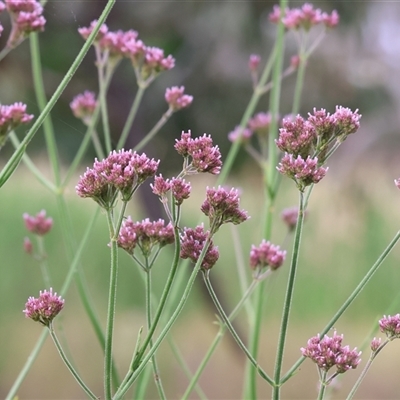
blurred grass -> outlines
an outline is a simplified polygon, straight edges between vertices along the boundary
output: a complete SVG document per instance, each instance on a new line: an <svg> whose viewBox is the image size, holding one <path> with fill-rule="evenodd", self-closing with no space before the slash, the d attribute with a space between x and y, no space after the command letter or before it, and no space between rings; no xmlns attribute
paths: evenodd
<svg viewBox="0 0 400 400"><path fill-rule="evenodd" d="M340 180L332 174L316 186L309 205L309 213L305 226L289 336L288 353L285 359L287 367L299 357L299 349L309 338L320 331L362 278L396 232L400 215L396 208L398 194L390 179L377 179L385 174L375 169L367 179L375 179L373 187L363 185L363 167L359 166L348 179ZM0 273L0 321L2 328L0 336L0 397L4 397L24 362L42 328L37 324L25 319L22 312L26 299L43 289L39 267L22 249L23 238L27 235L21 218L24 211L34 215L43 208L54 218L54 228L45 239L54 290L59 290L68 269L53 196L39 186L22 166L1 191L1 203L7 211L1 214L0 256L3 264ZM395 309L387 309L398 294L399 270L399 249L395 250L336 326L351 347L360 346L376 318L399 309L398 300ZM84 376L95 390L102 392L102 355L78 300L78 296L73 286L66 295L66 307L56 325ZM127 367L139 327L145 324L143 312L143 284L138 269L125 254L121 253L120 262L116 340L116 353L121 372ZM82 394L58 358L49 340L20 391L20 399L47 398L62 399L82 398ZM174 336L188 359L190 367L195 369L217 329L213 323L215 311L207 305L198 285L174 331ZM240 398L244 358L227 338L214 357L201 381L209 398ZM102 321L105 321L109 258L107 231L104 215L101 215L84 254L82 262L90 292ZM247 260L250 245L260 243L260 220L263 203L260 179L249 166L230 183L242 188L241 206L249 212L251 219L238 227L244 254ZM264 331L261 362L272 373L275 346L288 270L288 261L267 286ZM220 260L212 272L212 280L220 291L229 311L241 297L229 225L223 226L215 240L220 249ZM161 372L171 399L184 392L186 379L171 355L167 344L160 349ZM306 362L301 366L301 371L283 391L285 398L314 398L317 375L313 366ZM77 242L97 205L90 200L77 198L71 185L67 194ZM192 179L193 193L183 210L183 224L193 226L198 222L198 209L204 198L205 186L215 184L213 177L197 176ZM297 204L297 194L292 183L284 179L276 208L273 242L281 244L287 231L279 219L281 208ZM360 388L357 399L370 398L371 382L375 382L376 398L393 398L398 391L397 382L388 376L383 385L371 371L369 378L373 379ZM154 270L155 287L160 291L166 277L172 253L168 250L163 252ZM383 352L378 358L385 359L375 371L378 376L391 365L397 344L391 344L392 351ZM359 374L351 370L343 379L343 392L338 392L341 399ZM128 211L135 220L144 218L142 206L134 200ZM237 324L246 341L246 319L242 318ZM271 390L260 381L262 398L268 398ZM150 390L148 399L157 394ZM236 384L231 384L234 375Z"/></svg>

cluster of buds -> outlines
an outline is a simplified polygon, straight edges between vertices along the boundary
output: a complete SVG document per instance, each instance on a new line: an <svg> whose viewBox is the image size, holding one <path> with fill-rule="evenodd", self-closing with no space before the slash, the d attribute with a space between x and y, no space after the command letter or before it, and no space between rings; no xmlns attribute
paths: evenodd
<svg viewBox="0 0 400 400"><path fill-rule="evenodd" d="M328 28L332 28L338 25L339 21L339 16L336 10L335 10L330 14L323 12L319 9L315 9L312 4L306 3L300 8L292 8L294 9L286 8L282 17L281 12L281 8L276 4L269 16L269 20L274 23L282 22L287 30L301 30L308 31L313 27L319 25L324 25Z"/></svg>
<svg viewBox="0 0 400 400"><path fill-rule="evenodd" d="M204 134L203 136L192 139L190 131L186 133L182 131L181 139L177 139L175 145L176 151L185 158L184 167L184 174L190 174L206 172L216 175L220 173L222 165L221 154L218 146L213 146L212 136Z"/></svg>
<svg viewBox="0 0 400 400"><path fill-rule="evenodd" d="M259 246L252 245L250 253L250 267L256 271L256 276L258 276L260 271L267 267L271 270L276 270L282 265L285 260L286 255L286 251L281 250L280 246L272 244L268 241L263 240Z"/></svg>
<svg viewBox="0 0 400 400"><path fill-rule="evenodd" d="M355 133L358 129L360 124L359 121L361 117L357 110L355 111L337 105L335 114L328 114L325 109L318 110L314 109L313 114L310 113L307 121L299 115L293 119L288 118L284 119L280 130L279 137L276 141L277 147L285 153L279 166L277 167L278 171L294 180L299 189L303 191L305 187L313 183L318 183L325 175L328 169L322 167L326 160L330 156L329 150L335 146L337 146L346 139L348 135Z"/></svg>
<svg viewBox="0 0 400 400"><path fill-rule="evenodd" d="M259 112L252 117L248 122L247 127L243 128L239 126L235 127L235 129L228 134L228 138L231 142L235 142L239 140L243 143L247 143L255 132L260 138L264 139L267 138L269 131L272 118L270 112Z"/></svg>
<svg viewBox="0 0 400 400"><path fill-rule="evenodd" d="M9 105L0 105L0 150L4 145L10 131L15 129L21 124L25 124L29 122L33 119L33 115L26 114L26 110L27 106L20 102Z"/></svg>
<svg viewBox="0 0 400 400"><path fill-rule="evenodd" d="M82 93L75 96L70 104L70 107L75 117L82 120L85 125L89 126L93 113L97 106L98 102L97 102L95 93L87 90Z"/></svg>
<svg viewBox="0 0 400 400"><path fill-rule="evenodd" d="M221 225L230 222L236 225L246 221L249 217L245 211L239 209L239 191L233 188L229 191L224 188L219 186L218 188L207 188L206 193L206 198L201 206L201 210L205 215L209 217L209 222L214 234L218 230Z"/></svg>
<svg viewBox="0 0 400 400"><path fill-rule="evenodd" d="M26 229L30 232L37 235L42 236L48 233L51 229L53 225L53 221L52 218L46 218L46 210L41 210L36 216L32 216L26 213L23 214L23 217Z"/></svg>
<svg viewBox="0 0 400 400"><path fill-rule="evenodd" d="M356 348L350 350L349 346L342 346L343 335L337 335L335 331L333 336L329 338L326 334L321 340L320 335L318 335L309 339L306 347L301 349L303 356L311 359L322 370L326 371L335 366L336 368L336 374L343 373L350 369L355 369L361 361L360 356L362 352L358 352Z"/></svg>
<svg viewBox="0 0 400 400"><path fill-rule="evenodd" d="M291 207L283 210L281 214L281 217L283 221L287 226L289 230L289 231L293 231L295 228L297 223L299 212L298 208L296 207ZM306 218L309 211L305 210L304 213L304 218Z"/></svg>
<svg viewBox="0 0 400 400"><path fill-rule="evenodd" d="M112 151L108 157L101 161L95 160L93 168L88 168L84 175L80 177L79 181L76 187L77 194L81 197L88 197L92 198L105 209L109 209L113 207L119 191L123 201L129 201L136 190L147 178L153 177L156 173L159 163L153 159L149 159L144 153L140 155L132 150L123 150L117 151Z"/></svg>
<svg viewBox="0 0 400 400"><path fill-rule="evenodd" d="M180 257L184 259L190 259L193 263L197 262L207 242L208 246L200 267L204 270L210 270L217 261L219 257L218 247L214 246L212 239L210 239L210 231L204 231L204 227L202 223L194 229L190 228L184 228L183 234L181 236L181 244Z"/></svg>
<svg viewBox="0 0 400 400"><path fill-rule="evenodd" d="M174 68L175 60L171 55L165 56L163 50L155 47L146 46L142 41L138 39L138 33L133 30L124 31L120 30L116 31L109 31L107 25L103 24L100 28L95 40L94 45L100 58L100 64L104 64L110 61L113 65L123 58L130 59L134 67L138 80L144 84L149 84L160 72ZM87 27L79 28L78 31L84 39L88 38L97 23L96 19Z"/></svg>
<svg viewBox="0 0 400 400"><path fill-rule="evenodd" d="M160 219L157 221L150 221L148 218L140 222L133 222L130 216L123 223L117 241L117 245L126 251L132 256L136 247L139 247L144 257L149 257L155 247L161 248L168 244L174 243L174 231L173 227L170 223L166 225L164 220Z"/></svg>
<svg viewBox="0 0 400 400"><path fill-rule="evenodd" d="M391 339L400 338L400 314L397 314L393 316L386 316L386 315L381 319L379 321L379 325L381 332L385 333L388 338Z"/></svg>
<svg viewBox="0 0 400 400"><path fill-rule="evenodd" d="M52 288L50 288L50 291L45 290L40 292L39 298L29 297L25 305L25 309L23 311L26 317L38 322L45 326L49 327L52 321L58 314L62 309L64 305L64 299L61 298L61 296L57 296L57 293L53 293Z"/></svg>
<svg viewBox="0 0 400 400"><path fill-rule="evenodd" d="M184 93L185 88L183 86L179 87L175 86L166 89L165 95L165 99L168 104L171 111L177 111L181 109L189 107L193 100L193 96L185 94Z"/></svg>
<svg viewBox="0 0 400 400"><path fill-rule="evenodd" d="M154 177L154 184L150 185L152 189L154 194L158 196L163 204L166 204L168 201L167 197L167 193L171 191L175 204L179 206L183 203L183 201L189 198L191 190L191 185L182 178L178 178L164 179L162 175Z"/></svg>
<svg viewBox="0 0 400 400"><path fill-rule="evenodd" d="M32 32L43 31L46 21L42 14L43 14L43 8L39 2L35 0L5 0L5 4L0 1L0 11L2 11L6 8L11 17L12 25L12 29L7 43L7 47L11 48L15 47Z"/></svg>

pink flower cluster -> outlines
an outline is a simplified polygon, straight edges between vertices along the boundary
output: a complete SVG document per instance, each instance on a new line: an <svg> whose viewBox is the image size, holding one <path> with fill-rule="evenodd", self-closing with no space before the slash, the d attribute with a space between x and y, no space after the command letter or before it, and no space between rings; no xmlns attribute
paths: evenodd
<svg viewBox="0 0 400 400"><path fill-rule="evenodd" d="M292 208L287 208L282 211L281 216L282 219L288 227L289 231L293 231L295 228L297 223L298 217L298 208L296 207L290 207ZM306 209L305 212L304 217L306 217L308 213Z"/></svg>
<svg viewBox="0 0 400 400"><path fill-rule="evenodd" d="M247 127L243 129L239 126L235 127L235 129L228 134L228 139L232 142L236 142L238 139L245 143L252 137L253 133L255 133L264 138L268 136L270 124L271 124L271 114L268 112L259 112L252 117L248 122Z"/></svg>
<svg viewBox="0 0 400 400"><path fill-rule="evenodd" d="M385 333L387 337L391 339L396 338L400 338L400 314L397 314L393 316L386 316L386 315L381 319L379 321L379 325L381 332Z"/></svg>
<svg viewBox="0 0 400 400"><path fill-rule="evenodd" d="M20 124L24 124L29 122L33 119L33 115L26 114L26 110L27 106L20 102L18 102L11 105L0 105L0 149L6 141L8 133L12 130L19 126Z"/></svg>
<svg viewBox="0 0 400 400"><path fill-rule="evenodd" d="M204 134L203 136L195 138L196 139L191 138L191 133L190 131L186 133L182 131L181 139L176 139L175 150L186 159L186 167L185 174L191 174L204 172L208 172L215 175L219 174L222 166L221 158L221 154L218 146L213 146L212 136ZM189 162L189 157L192 160Z"/></svg>
<svg viewBox="0 0 400 400"><path fill-rule="evenodd" d="M311 3L305 3L301 8L285 9L282 21L286 29L290 30L291 29L295 30L302 29L306 31L310 30L314 26L323 24L328 28L332 28L338 25L339 21L339 16L336 10L335 10L330 14L323 12L319 9L315 9ZM272 12L270 13L269 18L271 22L278 23L281 19L281 10L279 6L275 5Z"/></svg>
<svg viewBox="0 0 400 400"><path fill-rule="evenodd" d="M103 62L109 57L114 60L122 58L126 58L130 59L138 74L144 81L152 78L162 71L172 69L175 64L175 60L171 55L165 56L163 50L155 47L146 46L142 41L138 39L138 33L133 30L124 31L120 30L116 31L109 31L107 25L103 24L98 33L94 44L103 56ZM90 34L93 30L97 22L96 20L91 23L89 27L79 28L78 31L85 40Z"/></svg>
<svg viewBox="0 0 400 400"><path fill-rule="evenodd" d="M108 157L101 161L95 160L92 170L88 168L84 175L80 177L79 181L76 187L77 194L81 197L91 197L104 208L112 208L119 191L124 201L129 201L135 191L146 179L154 176L158 168L159 162L148 158L144 153L140 155L132 150L122 150L118 151L112 151Z"/></svg>
<svg viewBox="0 0 400 400"><path fill-rule="evenodd" d="M185 87L181 86L181 87L174 86L166 89L165 95L165 99L168 104L170 109L174 111L178 111L179 110L187 107L191 104L193 100L193 96L188 95L184 94Z"/></svg>
<svg viewBox="0 0 400 400"><path fill-rule="evenodd" d="M64 305L64 300L54 292L54 295L51 287L49 291L45 290L40 292L39 298L29 297L25 305L25 309L23 311L26 317L38 322L48 327L49 327L52 321L58 314L62 309Z"/></svg>
<svg viewBox="0 0 400 400"><path fill-rule="evenodd" d="M360 356L362 352L357 352L357 349L350 350L349 346L342 346L343 335L337 335L335 331L332 337L325 335L323 339L318 335L309 339L306 347L301 349L303 356L310 358L321 369L327 371L334 366L336 366L336 373L343 373L350 369L355 369L361 361Z"/></svg>
<svg viewBox="0 0 400 400"><path fill-rule="evenodd" d="M180 257L184 259L190 258L193 263L197 262L202 251L210 234L210 231L204 231L204 225L199 225L194 229L188 228L184 228L184 231L181 237L181 244ZM218 248L214 246L212 240L210 239L208 248L202 262L201 267L202 269L207 270L211 269L213 265L218 261L219 255Z"/></svg>
<svg viewBox="0 0 400 400"><path fill-rule="evenodd" d="M19 44L22 40L32 32L43 31L46 21L42 14L43 14L43 8L37 0L5 0L5 4L12 21L12 30L9 38L7 44L8 47L12 48Z"/></svg>
<svg viewBox="0 0 400 400"><path fill-rule="evenodd" d="M174 242L174 230L171 222L166 225L164 220L160 219L157 221L150 221L148 218L140 222L133 222L130 216L124 221L120 231L117 242L117 245L132 255L136 246L138 246L145 257L149 257L155 246L163 247Z"/></svg>
<svg viewBox="0 0 400 400"><path fill-rule="evenodd" d="M42 236L49 232L53 226L53 222L52 218L46 218L46 210L41 210L36 216L32 216L26 213L23 214L23 217L25 224L26 229L31 232L38 235Z"/></svg>
<svg viewBox="0 0 400 400"><path fill-rule="evenodd" d="M355 111L337 105L335 114L328 114L325 109L317 110L315 108L306 121L299 115L293 120L288 118L283 120L282 126L276 144L279 149L285 152L283 159L277 168L281 173L285 174L294 179L300 190L304 190L304 186L319 182L328 170L322 167L326 159L328 153L329 147L342 142L351 134L356 132L360 125L359 121L361 117L357 110Z"/></svg>
<svg viewBox="0 0 400 400"><path fill-rule="evenodd" d="M250 253L250 265L252 269L262 269L269 266L271 270L276 270L282 265L285 260L286 255L286 251L281 250L280 246L272 244L268 241L263 240L259 246L252 245Z"/></svg>
<svg viewBox="0 0 400 400"><path fill-rule="evenodd" d="M206 193L206 198L201 206L201 210L205 215L209 217L210 224L214 233L222 224L231 222L236 225L248 220L248 214L243 210L239 210L239 191L233 188L229 191L220 186L217 188L207 188Z"/></svg>
<svg viewBox="0 0 400 400"><path fill-rule="evenodd" d="M178 178L164 179L161 174L154 178L154 184L151 184L152 189L154 194L160 197L160 200L164 203L168 202L166 196L170 190L177 206L182 205L183 201L189 198L191 190L191 185L182 178Z"/></svg>
<svg viewBox="0 0 400 400"><path fill-rule="evenodd" d="M89 125L91 118L98 103L96 99L95 93L87 90L84 93L76 95L70 104L70 107L75 117L79 119L82 119L85 124Z"/></svg>

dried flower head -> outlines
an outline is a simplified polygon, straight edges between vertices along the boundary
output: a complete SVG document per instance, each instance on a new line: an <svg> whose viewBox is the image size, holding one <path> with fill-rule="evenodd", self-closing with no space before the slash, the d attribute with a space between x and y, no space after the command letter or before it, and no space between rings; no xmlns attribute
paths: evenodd
<svg viewBox="0 0 400 400"><path fill-rule="evenodd" d="M194 229L189 228L185 228L181 237L181 244L180 257L184 259L190 258L193 263L197 262L204 247L210 234L210 231L204 231L204 227L202 223ZM210 238L208 247L204 257L202 261L201 267L203 270L207 270L211 269L213 265L218 261L219 255L218 248L212 244L214 243Z"/></svg>
<svg viewBox="0 0 400 400"><path fill-rule="evenodd" d="M231 222L236 225L246 221L249 217L245 211L239 209L239 191L233 188L229 191L220 186L217 188L207 188L206 193L206 198L201 207L201 211L207 216L209 217L210 225L213 229L215 233L222 224Z"/></svg>
<svg viewBox="0 0 400 400"><path fill-rule="evenodd" d="M306 347L301 349L303 356L310 358L321 369L327 371L334 366L336 366L336 373L343 373L350 369L355 369L361 361L360 356L362 352L357 352L357 348L350 350L349 346L342 346L343 335L338 335L334 332L333 336L329 338L326 334L321 340L320 335L318 335L309 339Z"/></svg>
<svg viewBox="0 0 400 400"><path fill-rule="evenodd" d="M282 265L285 260L286 255L286 251L281 250L280 246L271 243L263 239L259 246L252 245L250 253L250 267L253 269L262 269L269 266L271 270L276 270Z"/></svg>
<svg viewBox="0 0 400 400"><path fill-rule="evenodd" d="M45 326L49 327L52 321L58 314L62 309L64 305L64 299L63 299L55 293L52 292L52 288L50 288L50 291L45 290L40 292L39 298L29 297L25 305L25 309L23 311L26 317L34 320L39 322Z"/></svg>
<svg viewBox="0 0 400 400"><path fill-rule="evenodd" d="M41 210L36 216L32 216L26 213L23 214L23 217L25 224L26 229L31 232L38 235L42 236L49 232L53 226L53 222L52 218L46 218L46 210Z"/></svg>
<svg viewBox="0 0 400 400"><path fill-rule="evenodd" d="M393 316L388 315L387 317L386 315L381 319L379 321L379 325L381 332L385 333L388 338L392 339L396 338L400 338L400 314L397 314Z"/></svg>
<svg viewBox="0 0 400 400"><path fill-rule="evenodd" d="M193 100L193 96L188 95L183 93L185 89L182 85L181 87L174 86L166 89L165 95L165 99L168 104L170 109L174 111L178 111L179 110L187 107L191 104Z"/></svg>

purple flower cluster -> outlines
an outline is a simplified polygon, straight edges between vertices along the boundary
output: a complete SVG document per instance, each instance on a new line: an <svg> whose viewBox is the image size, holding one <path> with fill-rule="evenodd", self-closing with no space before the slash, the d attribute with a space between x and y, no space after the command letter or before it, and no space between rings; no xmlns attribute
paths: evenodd
<svg viewBox="0 0 400 400"><path fill-rule="evenodd" d="M5 144L7 137L8 133L12 130L19 126L20 124L24 124L29 122L33 119L33 115L26 114L26 110L27 106L20 102L18 102L11 105L0 105L0 148Z"/></svg>
<svg viewBox="0 0 400 400"><path fill-rule="evenodd" d="M289 231L293 231L295 228L297 223L298 215L298 208L296 207L290 207L292 208L287 208L282 211L281 216L282 219L287 226L289 230ZM307 210L305 210L304 218L305 217L307 216Z"/></svg>
<svg viewBox="0 0 400 400"><path fill-rule="evenodd" d="M64 300L54 292L54 295L51 287L49 291L45 290L40 292L39 298L29 297L25 305L25 309L23 311L26 317L34 320L39 322L44 325L48 327L52 321L58 314L62 309L64 305Z"/></svg>
<svg viewBox="0 0 400 400"><path fill-rule="evenodd" d="M349 346L342 346L343 335L337 335L335 331L332 337L325 335L323 339L318 335L309 339L306 347L301 349L303 356L310 358L321 369L327 371L334 366L336 367L336 373L343 373L350 369L355 369L361 361L360 356L362 352L357 352L357 348L350 350Z"/></svg>
<svg viewBox="0 0 400 400"><path fill-rule="evenodd" d="M132 255L136 246L140 248L143 255L148 258L155 246L163 247L174 242L174 230L171 222L166 225L164 220L160 219L157 221L150 221L148 218L140 222L133 222L130 216L124 222L119 233L117 241L117 245Z"/></svg>
<svg viewBox="0 0 400 400"><path fill-rule="evenodd" d="M204 134L203 136L195 138L196 139L191 138L191 132L189 131L188 133L182 132L181 139L176 140L175 148L179 154L185 158L186 166L185 174L189 174L207 172L216 175L220 173L222 165L221 158L221 154L218 146L213 146L212 136ZM189 156L191 160L189 163Z"/></svg>
<svg viewBox="0 0 400 400"><path fill-rule="evenodd" d="M5 6L10 15L12 23L12 29L7 44L10 49L16 46L27 36L32 32L43 31L46 21L42 14L43 14L43 8L37 0L5 0ZM0 12L4 9L4 3L1 2Z"/></svg>
<svg viewBox="0 0 400 400"><path fill-rule="evenodd" d="M176 111L190 106L193 100L193 96L188 95L183 93L185 89L182 85L181 87L174 86L166 89L165 95L165 99L169 106L172 111Z"/></svg>
<svg viewBox="0 0 400 400"><path fill-rule="evenodd" d="M315 9L312 4L306 3L301 8L285 9L282 22L287 30L297 30L301 29L308 31L314 26L322 24L329 28L337 26L339 22L339 16L336 10L335 10L330 14L323 12L319 9ZM278 23L281 19L281 10L279 6L275 5L272 12L269 16L270 22Z"/></svg>
<svg viewBox="0 0 400 400"><path fill-rule="evenodd" d="M393 316L386 316L386 315L381 319L379 321L379 325L381 332L385 333L388 338L392 339L396 338L400 338L400 314L397 314Z"/></svg>
<svg viewBox="0 0 400 400"><path fill-rule="evenodd" d="M231 222L236 225L248 220L248 214L243 210L239 210L239 191L233 188L229 191L220 186L217 188L207 188L206 193L206 198L201 206L201 210L205 215L209 217L210 225L213 229L214 233L222 224Z"/></svg>
<svg viewBox="0 0 400 400"><path fill-rule="evenodd" d="M120 30L116 31L109 31L107 25L103 24L100 29L95 40L94 44L96 48L102 56L102 61L105 62L110 58L114 63L121 58L126 58L130 59L138 75L143 81L150 80L162 71L172 69L175 64L175 60L171 55L165 56L163 50L155 47L146 46L142 41L138 39L138 33L133 30L124 31ZM78 31L84 39L87 39L98 21L92 21L89 27L79 28Z"/></svg>
<svg viewBox="0 0 400 400"><path fill-rule="evenodd" d="M252 269L262 269L269 266L271 270L276 270L282 265L285 260L286 255L286 251L281 250L280 246L272 244L268 241L263 240L259 246L252 245L250 253L250 265Z"/></svg>
<svg viewBox="0 0 400 400"><path fill-rule="evenodd" d="M32 216L26 213L23 214L23 217L25 224L26 229L31 232L38 235L42 236L49 232L53 226L53 222L52 218L46 218L46 210L41 210L36 216Z"/></svg>
<svg viewBox="0 0 400 400"><path fill-rule="evenodd" d="M129 201L135 191L146 179L154 176L158 168L159 162L148 158L144 153L140 155L132 150L122 150L118 151L112 151L108 157L101 161L95 160L92 170L88 168L85 174L81 176L76 188L77 194L81 197L91 197L103 207L108 208L113 207L118 192L120 191L123 201Z"/></svg>
<svg viewBox="0 0 400 400"><path fill-rule="evenodd" d="M87 90L84 93L76 95L70 104L70 107L75 117L82 120L86 125L89 125L92 116L97 104L95 93Z"/></svg>
<svg viewBox="0 0 400 400"><path fill-rule="evenodd" d="M189 198L191 190L191 185L182 178L178 178L164 179L162 175L154 177L154 184L149 185L152 187L153 193L160 197L160 199L164 204L168 201L166 197L167 194L170 190L177 206L182 205L183 201Z"/></svg>
<svg viewBox="0 0 400 400"><path fill-rule="evenodd" d="M184 231L181 237L181 244L180 257L184 259L190 258L193 263L197 262L202 251L210 234L210 231L204 231L204 225L199 225L194 229L188 228L184 228ZM219 255L218 248L214 246L212 240L210 239L208 248L202 262L201 267L202 269L207 270L211 269L213 265L218 261Z"/></svg>
<svg viewBox="0 0 400 400"><path fill-rule="evenodd" d="M322 167L325 162L328 155L328 150L335 144L339 144L345 140L347 136L357 131L360 125L359 121L361 117L357 110L355 111L337 105L335 114L328 114L325 109L317 110L315 108L306 121L299 114L294 120L291 118L284 119L280 130L279 137L276 141L277 147L285 153L283 158L277 169L283 174L287 175L295 181L300 190L304 191L304 188L312 183L318 183L325 175L328 170Z"/></svg>

